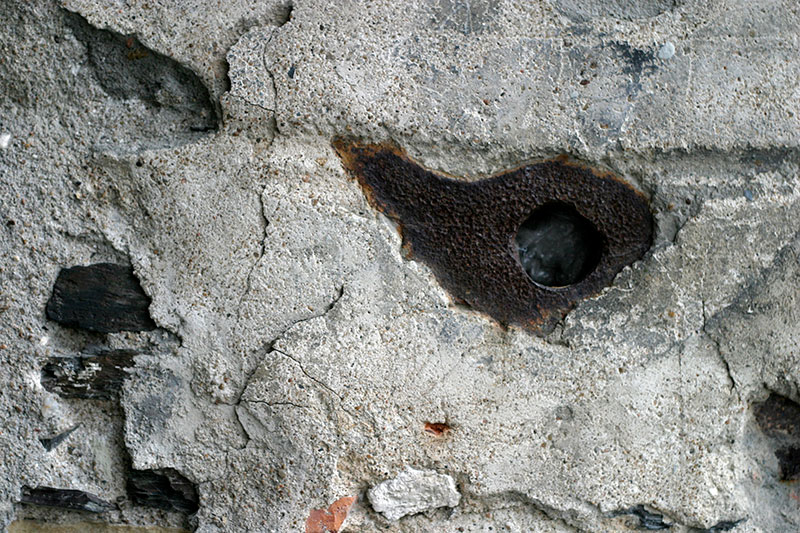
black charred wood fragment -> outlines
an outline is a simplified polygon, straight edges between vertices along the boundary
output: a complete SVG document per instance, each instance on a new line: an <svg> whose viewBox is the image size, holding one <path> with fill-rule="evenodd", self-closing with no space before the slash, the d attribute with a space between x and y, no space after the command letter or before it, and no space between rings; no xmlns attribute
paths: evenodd
<svg viewBox="0 0 800 533"><path fill-rule="evenodd" d="M127 331L146 331L155 329L156 325L149 314L150 299L144 292L132 269L128 266L106 263L101 263L88 266L77 266L61 270L54 285L52 295L46 306L46 313L49 318L66 326L104 333Z"/></svg>
<svg viewBox="0 0 800 533"><path fill-rule="evenodd" d="M47 451L51 451L61 444L63 442L76 430L80 427L80 424L76 424L76 425L69 429L63 432L52 437L39 439L43 446Z"/></svg>
<svg viewBox="0 0 800 533"><path fill-rule="evenodd" d="M64 489L40 486L35 488L24 487L22 493L21 503L28 504L60 508L65 509L98 513L106 512L115 508L115 506L109 502L105 501L94 495L84 491L71 489Z"/></svg>
<svg viewBox="0 0 800 533"><path fill-rule="evenodd" d="M199 499L195 485L174 469L167 468L155 470L130 470L127 486L129 496L133 502L137 504L190 515L197 512Z"/></svg>
<svg viewBox="0 0 800 533"><path fill-rule="evenodd" d="M109 400L118 398L124 381L128 375L128 369L134 366L134 357L140 353L133 350L106 350L93 355L87 355L76 357L53 357L42 369L41 383L45 389L66 398L96 399Z"/></svg>
<svg viewBox="0 0 800 533"><path fill-rule="evenodd" d="M387 145L366 145L337 138L333 143L347 171L357 179L370 203L398 224L407 254L429 266L441 284L457 302L465 303L504 324L516 324L546 334L577 302L598 292L609 283L622 268L640 258L651 246L653 221L646 198L615 176L561 158L528 165L473 182L454 179L429 171L413 161L398 147ZM590 247L580 251L581 261L573 261L570 250L556 250L525 258L521 254L530 243L562 243L561 235L569 236L573 246ZM560 219L523 228L533 213L544 208L559 215ZM534 274L540 267L547 267L542 275ZM564 273L550 272L546 269L564 269Z"/></svg>
<svg viewBox="0 0 800 533"><path fill-rule="evenodd" d="M639 522L638 527L643 530L662 530L671 528L673 526L663 521L663 515L649 511L642 505L638 505L631 508L614 512L611 516L631 515L637 517Z"/></svg>
<svg viewBox="0 0 800 533"><path fill-rule="evenodd" d="M732 530L733 529L740 524L746 521L746 519L741 519L733 521L721 521L711 527L707 529L699 530L700 533L719 533Z"/></svg>

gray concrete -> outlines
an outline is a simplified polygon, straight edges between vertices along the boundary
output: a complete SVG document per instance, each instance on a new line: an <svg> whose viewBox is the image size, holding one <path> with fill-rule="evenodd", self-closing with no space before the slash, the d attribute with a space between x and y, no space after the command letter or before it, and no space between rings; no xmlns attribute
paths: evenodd
<svg viewBox="0 0 800 533"><path fill-rule="evenodd" d="M796 488L779 481L770 442L755 427L750 406L773 390L799 402L797 264L800 223L800 35L800 7L793 0L573 1L360 1L228 2L160 0L124 3L82 1L10 0L0 6L0 369L5 385L0 391L0 525L18 518L62 520L70 517L16 505L23 485L85 489L112 501L124 494L127 456L135 468L175 468L198 485L202 504L194 523L200 532L303 531L308 514L346 496L358 496L342 531L619 531L638 526L637 505L684 533L739 522L736 533L800 529ZM346 175L330 143L337 134L397 143L428 168L471 180L560 152L616 173L648 196L657 226L653 248L600 294L579 304L547 338L497 324L452 302L426 266L404 257L396 227L369 206L359 186ZM132 265L149 297L157 332L100 335L67 329L44 318L45 305L59 268L105 261ZM65 400L42 389L38 371L49 356L74 355L91 346L145 350L124 387L121 403ZM411 466L454 478L460 504L390 521L370 506L365 491ZM91 58L110 54L101 37L82 38L66 8L94 27L137 36L129 63L147 56L156 66L119 75ZM185 518L123 504L102 521L179 527ZM37 440L82 425L50 453ZM426 422L450 425L441 437L423 431ZM154 91L146 80L155 71L170 81Z"/></svg>

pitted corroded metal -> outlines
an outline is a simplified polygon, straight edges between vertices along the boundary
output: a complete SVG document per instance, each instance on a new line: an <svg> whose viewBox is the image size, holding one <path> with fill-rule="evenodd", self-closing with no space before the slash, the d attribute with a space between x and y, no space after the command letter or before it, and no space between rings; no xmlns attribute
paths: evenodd
<svg viewBox="0 0 800 533"><path fill-rule="evenodd" d="M441 284L455 299L489 315L504 325L514 324L545 334L579 301L599 291L625 266L640 258L651 247L652 217L645 197L615 176L560 158L527 165L475 182L462 181L437 174L415 163L400 148L390 145L368 145L337 138L333 144L349 173L359 181L370 203L398 223L408 256L429 265ZM595 226L604 239L601 256L596 267L582 280L572 285L555 288L540 286L527 277L518 256L515 237L521 225L536 208L554 202L571 205Z"/></svg>

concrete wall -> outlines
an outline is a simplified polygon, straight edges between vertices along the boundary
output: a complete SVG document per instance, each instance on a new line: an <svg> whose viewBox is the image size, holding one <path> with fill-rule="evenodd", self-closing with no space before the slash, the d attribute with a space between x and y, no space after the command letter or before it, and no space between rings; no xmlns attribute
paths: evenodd
<svg viewBox="0 0 800 533"><path fill-rule="evenodd" d="M790 482L800 476L799 172L800 158L800 7L794 0L535 0L350 0L178 1L7 0L0 5L0 367L0 523L15 531L89 531L86 522L215 532L428 531L595 532L637 530L771 532L800 530L797 488ZM599 227L605 267L564 288L545 288L526 277L514 240L520 216L556 198ZM117 264L118 278L91 273L71 289L58 283L65 268ZM627 195L644 203L646 216L633 216ZM341 147L359 147L362 158L348 159ZM562 242L558 231L540 242Z"/></svg>

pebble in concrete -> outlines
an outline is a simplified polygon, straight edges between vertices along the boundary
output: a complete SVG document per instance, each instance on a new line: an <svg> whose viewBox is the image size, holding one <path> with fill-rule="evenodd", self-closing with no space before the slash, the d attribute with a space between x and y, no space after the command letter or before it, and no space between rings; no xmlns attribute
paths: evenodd
<svg viewBox="0 0 800 533"><path fill-rule="evenodd" d="M395 478L384 481L368 491L368 498L374 509L390 520L398 520L402 517L441 507L455 507L459 502L461 497L451 476L438 473L432 470L418 470L408 467Z"/></svg>
<svg viewBox="0 0 800 533"><path fill-rule="evenodd" d="M671 42L667 42L659 49L658 56L660 59L667 60L673 57L675 53L675 45Z"/></svg>

